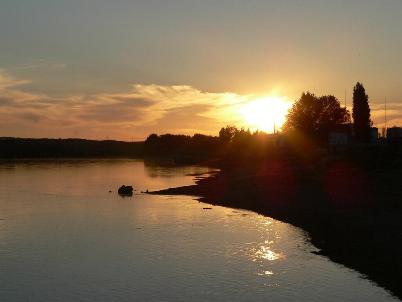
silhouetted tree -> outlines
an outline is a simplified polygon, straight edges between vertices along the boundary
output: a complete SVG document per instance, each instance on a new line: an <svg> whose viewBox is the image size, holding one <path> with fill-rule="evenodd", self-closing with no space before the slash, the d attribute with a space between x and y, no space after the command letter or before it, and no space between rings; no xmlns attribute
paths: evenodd
<svg viewBox="0 0 402 302"><path fill-rule="evenodd" d="M357 140L363 142L368 142L370 139L370 129L372 125L372 122L370 118L370 108L368 102L368 95L366 94L364 86L359 82L354 86L353 97L353 111L352 115L353 117L354 129Z"/></svg>
<svg viewBox="0 0 402 302"><path fill-rule="evenodd" d="M144 144L144 155L146 156L163 157L173 159L178 163L196 163L209 158L213 158L216 153L219 146L218 139L217 137L200 134L196 134L193 136L183 135L165 134L161 135L151 134L146 140Z"/></svg>
<svg viewBox="0 0 402 302"><path fill-rule="evenodd" d="M219 138L222 143L228 143L232 141L235 136L239 131L235 126L226 126L225 128L221 128L221 129L219 132Z"/></svg>
<svg viewBox="0 0 402 302"><path fill-rule="evenodd" d="M250 131L251 130L246 130L242 128L243 129L237 130L236 128L236 131L233 137L232 142L234 146L234 148L238 150L243 149L243 150L251 145L252 135Z"/></svg>
<svg viewBox="0 0 402 302"><path fill-rule="evenodd" d="M341 108L340 104L336 97L330 95L326 96L317 97L313 94L309 92L302 94L301 98L294 103L288 114L283 130L288 132L294 130L298 131L305 135L314 139L318 139L326 142L329 131L336 129L337 125L344 124L350 122L350 114L346 108Z"/></svg>

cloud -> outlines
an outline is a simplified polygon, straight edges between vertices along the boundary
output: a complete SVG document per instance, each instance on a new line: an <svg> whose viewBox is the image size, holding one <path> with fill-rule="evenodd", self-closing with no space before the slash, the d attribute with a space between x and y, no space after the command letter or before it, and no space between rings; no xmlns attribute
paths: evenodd
<svg viewBox="0 0 402 302"><path fill-rule="evenodd" d="M6 88L18 86L30 83L30 81L24 80L20 80L15 78L8 74L2 69L0 69L0 91L3 90L8 89Z"/></svg>
<svg viewBox="0 0 402 302"><path fill-rule="evenodd" d="M101 139L108 138L128 140L133 137L137 139L144 139L149 133L180 133L191 134L195 133L216 134L220 128L226 124L238 122L239 118L236 107L249 100L251 96L239 95L232 93L218 93L204 92L190 86L182 85L167 86L154 84L148 85L137 84L133 85L126 91L118 93L108 93L85 95L68 95L56 98L49 95L23 91L21 86L31 81L17 79L8 74L4 70L0 70L0 115L4 118L0 119L0 136L45 137L78 137Z"/></svg>
<svg viewBox="0 0 402 302"><path fill-rule="evenodd" d="M113 122L117 123L138 121L142 121L142 117L147 114L147 109L155 103L154 101L145 99L137 98L127 98L126 100L121 98L115 100L111 102L100 102L101 98L99 100L93 103L87 104L82 104L80 107L80 113L77 113L77 116L83 120L89 120L108 123Z"/></svg>
<svg viewBox="0 0 402 302"><path fill-rule="evenodd" d="M400 126L402 125L402 104L395 102L387 102L387 127ZM371 116L375 126L380 128L385 127L385 104L375 104L371 106Z"/></svg>
<svg viewBox="0 0 402 302"><path fill-rule="evenodd" d="M194 104L181 107L174 108L166 110L166 113L160 118L155 122L158 124L169 125L172 133L177 132L178 129L182 133L195 133L204 132L208 133L210 131L205 131L206 125L212 125L216 124L215 119L204 115L214 106L211 104Z"/></svg>

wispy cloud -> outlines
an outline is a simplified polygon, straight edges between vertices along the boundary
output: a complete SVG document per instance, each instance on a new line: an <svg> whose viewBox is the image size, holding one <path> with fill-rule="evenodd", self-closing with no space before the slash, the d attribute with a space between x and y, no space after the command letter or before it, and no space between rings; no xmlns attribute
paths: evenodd
<svg viewBox="0 0 402 302"><path fill-rule="evenodd" d="M8 88L13 87L19 86L21 85L30 83L30 81L18 79L6 73L4 69L0 69L0 90L4 90Z"/></svg>
<svg viewBox="0 0 402 302"><path fill-rule="evenodd" d="M402 126L402 104L397 102L388 102L387 105L386 117L387 123L387 127ZM385 126L385 104L376 104L371 106L371 115L375 126L380 128Z"/></svg>
<svg viewBox="0 0 402 302"><path fill-rule="evenodd" d="M191 134L196 132L210 134L216 134L219 128L228 123L238 123L240 119L239 115L236 111L236 107L249 100L251 96L238 95L233 93L216 93L204 92L190 86L180 85L172 86L135 84L126 91L119 93L83 95L72 95L55 98L48 95L26 92L21 89L22 85L30 83L31 81L16 79L1 69L0 74L0 113L2 117L0 124L0 136L69 137L103 138L128 139L132 138L143 139L151 132L162 133L170 132Z"/></svg>

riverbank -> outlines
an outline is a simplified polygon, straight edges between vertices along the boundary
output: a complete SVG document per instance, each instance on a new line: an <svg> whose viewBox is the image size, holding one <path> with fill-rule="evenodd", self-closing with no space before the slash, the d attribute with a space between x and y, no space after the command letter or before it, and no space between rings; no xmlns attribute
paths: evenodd
<svg viewBox="0 0 402 302"><path fill-rule="evenodd" d="M309 233L312 243L320 249L320 253L337 262L360 272L401 299L402 289L400 278L402 271L402 208L400 204L402 190L399 185L402 174L400 168L381 167L377 165L367 168L345 159L335 159L322 163L298 164L284 157L254 162L233 162L221 164L221 171L208 177L197 180L195 185L167 189L150 193L152 194L185 195L198 196L201 201L215 205L246 209L290 223L303 229Z"/></svg>
<svg viewBox="0 0 402 302"><path fill-rule="evenodd" d="M102 140L104 141L81 139L60 139L38 138L26 138L0 137L0 159L8 160L32 158L33 159L47 159L70 158L143 158L144 142L130 142L110 140Z"/></svg>

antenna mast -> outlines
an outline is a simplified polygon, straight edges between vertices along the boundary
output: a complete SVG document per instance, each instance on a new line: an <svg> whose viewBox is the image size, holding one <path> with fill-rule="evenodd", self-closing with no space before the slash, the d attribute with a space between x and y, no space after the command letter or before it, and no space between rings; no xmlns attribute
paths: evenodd
<svg viewBox="0 0 402 302"><path fill-rule="evenodd" d="M347 107L347 92L345 88L345 100L344 98L345 104L345 110Z"/></svg>
<svg viewBox="0 0 402 302"><path fill-rule="evenodd" d="M387 129L387 99L385 96L385 132Z"/></svg>

